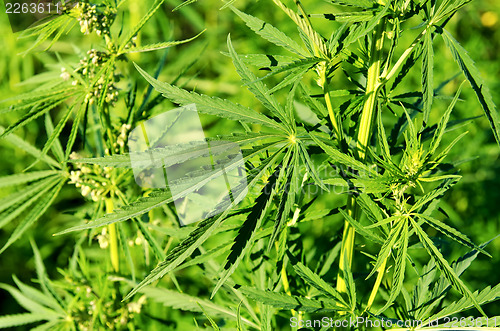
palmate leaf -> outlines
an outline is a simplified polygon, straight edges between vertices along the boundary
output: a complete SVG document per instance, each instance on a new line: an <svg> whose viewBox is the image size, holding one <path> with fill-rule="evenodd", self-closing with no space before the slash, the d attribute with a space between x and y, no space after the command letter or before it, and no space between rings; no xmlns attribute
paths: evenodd
<svg viewBox="0 0 500 331"><path fill-rule="evenodd" d="M18 95L14 97L8 98L0 101L0 103L8 103L13 101L17 101L14 104L0 109L0 113L4 113L14 111L24 111L40 107L43 104L47 104L66 99L78 92L79 88L71 86L69 87L65 82L54 84L50 89L45 85L32 91Z"/></svg>
<svg viewBox="0 0 500 331"><path fill-rule="evenodd" d="M304 50L292 39L287 36L282 32L273 26L257 18L242 12L231 6L231 10L237 14L245 23L248 27L254 31L259 35L270 42L278 46L282 47L291 52L301 56L305 56Z"/></svg>
<svg viewBox="0 0 500 331"><path fill-rule="evenodd" d="M453 178L448 178L443 181L438 187L426 194L417 200L411 207L410 212L416 211L420 214L428 214L427 211L428 206L434 201L441 198L449 189L459 181L460 177L451 177Z"/></svg>
<svg viewBox="0 0 500 331"><path fill-rule="evenodd" d="M327 185L332 185L338 187L342 187L345 189L344 193L351 192L372 194L375 193L385 193L388 191L388 187L386 183L380 180L373 179L355 178L348 181L343 178L339 177L330 178L323 180L323 183Z"/></svg>
<svg viewBox="0 0 500 331"><path fill-rule="evenodd" d="M472 249L475 249L488 256L491 257L491 255L476 245L464 234L442 222L430 216L421 214L416 214L418 217L437 230L453 240L454 240L463 245Z"/></svg>
<svg viewBox="0 0 500 331"><path fill-rule="evenodd" d="M441 118L437 126L434 134L431 141L428 153L429 157L435 154L435 152L439 146L440 143L443 136L449 120L452 109L453 110L460 95L463 83L459 88L450 104L444 114Z"/></svg>
<svg viewBox="0 0 500 331"><path fill-rule="evenodd" d="M276 192L276 185L280 171L279 165L272 175L268 179L267 184L263 187L259 196L255 199L255 203L248 216L239 230L228 256L219 280L212 292L211 297L213 297L223 284L236 269L248 250L253 241L256 232L260 227L265 216L267 216L269 208L271 205ZM287 167L287 161L284 161L284 165L281 170ZM285 159L289 158L290 151L285 158Z"/></svg>
<svg viewBox="0 0 500 331"><path fill-rule="evenodd" d="M319 17L324 18L328 20L333 21L344 23L354 23L365 22L371 20L377 13L377 11L361 11L357 12L334 13L320 14L310 14L309 16L314 18Z"/></svg>
<svg viewBox="0 0 500 331"><path fill-rule="evenodd" d="M28 208L50 190L60 179L55 176L53 176L30 185L24 189L8 196L0 201L0 211L3 211L0 215L0 228L3 228L7 224L20 215Z"/></svg>
<svg viewBox="0 0 500 331"><path fill-rule="evenodd" d="M347 213L341 209L339 209L339 212L344 216L345 220L351 224L357 233L358 233L367 239L373 242L375 242L379 244L383 244L385 242L384 241L380 236L376 234L372 231L366 229L366 227L361 224L357 221L351 216Z"/></svg>
<svg viewBox="0 0 500 331"><path fill-rule="evenodd" d="M293 71L298 71L302 69L306 69L307 70L311 68L316 64L324 60L324 59L313 57L308 57L297 60L277 66L271 69L271 72L264 76L258 79L258 81L263 80L269 77L282 73L289 73L286 77L291 76ZM275 86L272 90L276 90Z"/></svg>
<svg viewBox="0 0 500 331"><path fill-rule="evenodd" d="M317 57L326 57L328 53L328 48L323 38L316 31L311 25L308 17L301 6L300 2L296 2L300 10L302 15L300 15L288 8L279 0L273 0L273 2L291 18L300 30L302 38L309 50L311 54Z"/></svg>
<svg viewBox="0 0 500 331"><path fill-rule="evenodd" d="M62 35L68 26L72 21L72 18L68 15L57 15L43 23L27 29L22 32L19 38L21 39L28 38L34 36L38 36L36 40L31 47L22 53L20 54L23 56L29 53L36 48L45 42L50 37L55 34L54 38L44 50L48 50Z"/></svg>
<svg viewBox="0 0 500 331"><path fill-rule="evenodd" d="M181 198L195 191L217 177L223 176L225 171L229 171L241 165L241 161L236 161L226 166L225 170L209 171L209 176L205 176L202 181L191 179L190 185L184 184L184 191L180 192L173 198L169 190L156 190L146 197L139 198L130 205L124 206L112 213L109 213L98 219L89 223L76 226L57 233L54 235L62 235L73 231L77 231L100 227L112 223L124 221L144 214L155 208L172 202L176 199ZM243 161L247 161L262 152L266 151L270 148L278 145L282 145L282 141L271 145L267 145L262 148L257 148L250 153L244 156ZM249 176L250 180L254 180L254 176Z"/></svg>
<svg viewBox="0 0 500 331"><path fill-rule="evenodd" d="M480 306L476 298L459 277L456 272L452 268L444 258L444 257L425 232L416 221L411 218L409 218L413 228L429 254L434 260L437 266L444 276L466 299L471 300L471 302L474 306L482 315L486 316L484 312Z"/></svg>
<svg viewBox="0 0 500 331"><path fill-rule="evenodd" d="M499 116L491 94L489 90L481 76L479 71L476 67L474 62L470 57L468 53L453 37L448 31L442 30L441 35L445 43L450 50L454 59L458 64L460 68L471 85L491 126L494 136L498 144L500 145L500 118Z"/></svg>
<svg viewBox="0 0 500 331"><path fill-rule="evenodd" d="M7 141L17 148L22 150L29 154L38 158L41 154L40 150L31 144L14 134L8 134L3 140ZM51 168L55 168L60 169L61 165L55 160L49 156L46 155L41 157L44 162L51 166ZM4 132L4 128L0 125L0 133Z"/></svg>
<svg viewBox="0 0 500 331"><path fill-rule="evenodd" d="M165 260L158 265L143 281L128 293L124 300L127 300L143 287L148 285L152 282L163 277L164 275L173 270L178 266L198 248L227 217L229 215L231 208L227 208L221 215L206 219L200 222L195 230L192 231L189 236L185 239L170 252ZM282 152L279 150L269 158L267 163L265 162L251 175L251 179L248 184L244 183L242 185L252 188L257 182L275 162ZM237 188L235 191L240 193L233 197L234 201L232 204L234 205L240 202L246 194L245 190Z"/></svg>
<svg viewBox="0 0 500 331"><path fill-rule="evenodd" d="M393 225L390 232L380 250L377 256L377 259L372 270L366 278L367 279L371 277L375 272L377 272L382 265L389 257L394 246L396 242L400 240L400 235L404 228L404 224L406 223L406 219L400 219L397 223Z"/></svg>
<svg viewBox="0 0 500 331"><path fill-rule="evenodd" d="M41 171L37 171L25 173L16 174L8 176L0 177L0 188L22 184L35 181L44 178L54 175L58 174L60 172L53 170L45 170ZM1 202L0 206L4 206Z"/></svg>
<svg viewBox="0 0 500 331"><path fill-rule="evenodd" d="M450 288L450 284L446 278L440 277L431 292L430 290L429 292L430 284L434 281L437 269L433 259L422 269L422 275L414 289L412 301L412 311L415 311L415 319L421 319L431 315L433 308L437 306L444 297ZM479 254L479 250L472 250L452 263L451 266L459 276L466 270L477 257ZM491 242L499 236L491 239L487 242L480 245L481 249L483 249Z"/></svg>
<svg viewBox="0 0 500 331"><path fill-rule="evenodd" d="M462 297L460 300L449 303L439 312L428 318L432 321L443 318L447 316L454 315L474 307L474 301L466 297ZM476 291L472 294L476 302L480 305L482 305L499 300L500 298L500 284L498 284L494 287L488 286L481 291L480 292ZM499 317L494 318L490 318L490 323L489 327L494 327L498 328L499 324ZM487 327L488 325L483 320L483 327ZM491 323L493 319L497 324Z"/></svg>
<svg viewBox="0 0 500 331"><path fill-rule="evenodd" d="M414 287L411 299L411 310L409 310L417 319L421 316L423 316L421 313L424 306L430 299L432 293L433 292L429 290L433 281L434 282L437 272L437 268L435 264L434 260L431 259L422 269L417 283Z"/></svg>
<svg viewBox="0 0 500 331"><path fill-rule="evenodd" d="M52 319L64 316L63 314L55 312L55 311L39 303L21 292L17 289L9 285L5 284L0 284L0 288L1 288L9 292L19 305L20 305L25 309L32 313L40 313L44 314L46 319Z"/></svg>
<svg viewBox="0 0 500 331"><path fill-rule="evenodd" d="M292 296L271 291L266 291L250 287L242 286L244 287L239 288L242 293L248 297L258 302L283 310L292 310L316 313L338 311L345 311L345 307L338 305L336 301L328 299L321 300L315 299L309 299L304 297Z"/></svg>
<svg viewBox="0 0 500 331"><path fill-rule="evenodd" d="M198 94L194 92L189 92L169 84L160 82L152 77L139 67L135 65L137 69L154 88L165 97L178 104L183 106L195 103L196 108L199 112L248 123L260 124L272 128L281 132L286 132L286 128L282 124L275 121L264 115L253 110L226 100L221 99Z"/></svg>
<svg viewBox="0 0 500 331"><path fill-rule="evenodd" d="M363 163L346 154L345 154L321 141L319 137L318 137L312 133L308 135L316 142L316 144L320 147L331 157L332 162L339 163L351 168L365 175L364 177L368 177L368 175L374 176L378 176L377 172L376 172L371 168Z"/></svg>
<svg viewBox="0 0 500 331"><path fill-rule="evenodd" d="M396 255L395 264L392 283L389 298L386 303L382 308L377 311L376 315L380 314L388 308L394 301L402 290L405 277L405 273L407 256L408 243L409 235L408 222L404 220L404 225L401 231L401 236L398 241L398 247Z"/></svg>
<svg viewBox="0 0 500 331"><path fill-rule="evenodd" d="M43 313L20 313L22 314L17 314L0 316L0 328L10 328L14 327L33 323L41 321L47 320L47 314Z"/></svg>
<svg viewBox="0 0 500 331"><path fill-rule="evenodd" d="M299 173L300 169L299 164L299 157L297 152L296 145L292 146L293 152L292 160L290 161L290 165L292 168L286 175L286 179L279 188L281 195L280 203L279 204L275 222L273 227L273 231L270 238L267 249L267 252L269 252L279 236L282 232L289 217L299 189L299 184L298 182L300 178Z"/></svg>
<svg viewBox="0 0 500 331"><path fill-rule="evenodd" d="M43 115L60 105L66 101L66 97L56 101L46 105L45 104L41 110L36 106L32 108L32 110L27 113L23 116L15 123L11 125L0 135L0 140L11 133L11 132L24 126L30 122Z"/></svg>
<svg viewBox="0 0 500 331"><path fill-rule="evenodd" d="M14 274L13 279L19 289L23 295L30 298L34 301L42 305L59 312L64 313L63 309L59 306L58 302L49 296L35 288L22 283Z"/></svg>
<svg viewBox="0 0 500 331"><path fill-rule="evenodd" d="M262 70L263 69L269 69L293 62L296 58L296 57L280 55L270 54L239 54L240 58L242 62L249 66L254 66L258 67ZM229 56L229 53L222 53L225 55Z"/></svg>
<svg viewBox="0 0 500 331"><path fill-rule="evenodd" d="M156 167L167 167L205 156L209 152L205 142L192 142L183 144L173 145L162 148L152 149L146 152L140 152L134 153L134 163L132 166L130 154L120 154L95 158L84 158L69 160L69 162L75 163L96 164L104 167L131 168L133 167L138 169ZM228 148L233 148L235 143L241 146L245 146L262 140L279 138L283 140L283 136L251 133L236 134L214 138L209 138L205 139L210 143L210 153L213 155L224 154ZM253 155L256 151L268 149L267 147L276 145L273 143L266 143L254 148L252 152ZM155 155L152 161L151 155ZM247 154L246 150L242 153Z"/></svg>
<svg viewBox="0 0 500 331"><path fill-rule="evenodd" d="M387 2L385 6L377 13L377 15L372 18L367 22L360 23L351 25L345 38L342 42L343 48L346 48L360 39L371 33L387 13L390 6L391 2Z"/></svg>
<svg viewBox="0 0 500 331"><path fill-rule="evenodd" d="M16 228L8 240L0 250L0 254L4 252L8 247L23 235L25 231L35 223L46 211L50 207L52 203L56 198L63 185L65 184L66 180L65 178L55 182L55 186L51 188L50 192L41 198L21 221Z"/></svg>
<svg viewBox="0 0 500 331"><path fill-rule="evenodd" d="M229 35L228 34L227 41L228 50L233 62L233 64L242 81L248 88L251 93L275 116L279 118L281 122L287 124L287 129L290 130L290 126L289 123L292 119L286 116L282 107L277 101L274 96L269 93L267 88L262 82L257 80L257 77L242 63L233 46Z"/></svg>
<svg viewBox="0 0 500 331"><path fill-rule="evenodd" d="M345 301L344 299L338 291L325 281L317 274L296 259L292 259L292 266L298 276L302 278L306 282L318 290L325 295L331 298L337 302L340 306L343 306L345 311L349 311L350 309L349 305Z"/></svg>
<svg viewBox="0 0 500 331"><path fill-rule="evenodd" d="M164 0L156 0L154 4L153 5L143 17L138 24L134 26L132 30L127 34L125 36L121 42L119 48L118 52L119 54L123 52L124 51L126 46L134 36L136 36L138 33L144 26L153 16L156 12L161 6L164 2Z"/></svg>
<svg viewBox="0 0 500 331"><path fill-rule="evenodd" d="M293 70L287 75L285 76L283 80L282 80L272 88L269 91L270 95L271 94L279 90L292 84L297 84L303 77L307 72L311 70L312 69L308 66L303 66ZM295 118L291 115L294 112L290 112L289 114L290 118ZM297 124L293 121L290 122L292 122L292 126L294 126Z"/></svg>
<svg viewBox="0 0 500 331"><path fill-rule="evenodd" d="M237 314L236 312L226 306L220 305L208 300L204 300L184 293L181 293L167 289L147 286L141 289L140 293L144 293L148 299L161 304L167 307L171 307L175 309L179 309L184 311L199 312L203 312L204 309L209 313L214 315L236 318ZM242 322L255 328L259 327L251 321L242 317Z"/></svg>

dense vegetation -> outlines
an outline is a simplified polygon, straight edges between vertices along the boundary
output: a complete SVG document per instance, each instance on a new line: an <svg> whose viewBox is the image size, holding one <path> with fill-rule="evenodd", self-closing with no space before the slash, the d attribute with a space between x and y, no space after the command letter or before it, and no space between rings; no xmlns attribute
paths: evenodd
<svg viewBox="0 0 500 331"><path fill-rule="evenodd" d="M477 329L500 326L499 244L500 124L498 112L500 63L498 53L500 4L493 1L443 0L393 0L269 1L132 1L63 1L60 12L21 32L11 33L7 13L0 14L2 31L0 65L0 141L2 161L0 165L0 328L51 330L151 330L232 329L245 330L350 329L354 330L427 329L438 325ZM201 140L187 134L192 124L174 124L193 109L202 127ZM216 201L211 194L218 180L227 191ZM172 143L164 143L172 132L179 132ZM142 138L147 148L134 149ZM412 328L404 323L423 321ZM364 321L355 325L341 321Z"/></svg>

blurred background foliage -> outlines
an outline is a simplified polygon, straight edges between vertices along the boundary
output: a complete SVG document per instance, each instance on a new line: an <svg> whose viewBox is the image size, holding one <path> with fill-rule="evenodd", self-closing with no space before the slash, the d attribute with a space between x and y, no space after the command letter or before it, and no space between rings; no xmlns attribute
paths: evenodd
<svg viewBox="0 0 500 331"><path fill-rule="evenodd" d="M136 54L132 60L151 73L164 61L159 80L168 82L209 95L226 98L261 111L261 107L241 83L226 52L226 39L229 32L239 54L276 53L276 49L247 28L230 9L220 9L224 4L218 0L201 0L172 13L180 0L166 2L142 31L137 42L143 44L190 38L206 28L204 33L192 42L165 50ZM471 89L464 89L460 98L471 102L459 102L452 114L452 120L480 116L465 123L445 137L445 146L461 132L469 131L468 135L449 154L449 161L465 160L460 167L463 178L442 201L440 207L449 217L453 226L469 236L476 243L484 243L500 232L500 152L489 126ZM36 276L32 251L28 242L32 236L39 246L51 278L61 278L56 268L64 268L72 252L75 238L71 236L52 237L52 234L77 223L72 211L83 206L81 196L74 187L66 186L56 203L26 235L0 256L0 283L13 284L12 274L29 283ZM38 74L57 77L62 73L58 55L68 62L78 62L78 51L86 52L100 40L95 36L84 36L76 28L62 38L48 51L38 51L22 56L18 55L29 47L34 40L20 39L11 31L6 13L2 10L0 14L0 98L5 99L30 90L34 85L29 79ZM500 104L500 3L496 0L474 0L457 13L446 27L471 55L489 86L496 104ZM343 221L341 215L333 215L300 224L299 229L303 236L303 243L314 255L315 248L338 242ZM488 248L494 258L480 255L463 277L474 290L500 281L500 240L495 240ZM464 78L440 39L435 41L435 85L451 80L442 90L443 96L452 96ZM234 5L239 9L273 24L294 38L298 36L291 21L269 1L237 0ZM0 143L0 176L21 172L35 160L3 139ZM211 291L210 283L199 276L199 271L196 267L182 270L177 276L185 291L194 295L205 295ZM117 18L124 26L134 26L152 4L153 0L125 1L124 15ZM41 149L47 138L42 118L14 132ZM189 329L193 324L193 314L157 306L157 315L181 329ZM222 121L204 115L202 119L208 136L241 130L237 123ZM0 291L0 315L19 312L20 308L5 291ZM130 63L122 63L120 69L128 77L136 77L140 92L148 87ZM437 98L429 122L436 123L448 105L448 99ZM404 80L404 91L421 90L417 69ZM332 9L327 3L308 0L303 2L310 13L317 13ZM446 257L450 261L465 253L465 248L456 244L443 248ZM337 23L315 18L312 22L318 30L330 31ZM321 195L318 200L318 206L329 204L344 197L331 193ZM6 127L17 119L20 114L0 113L0 125ZM0 244L7 240L14 226L9 225L0 230ZM484 308L489 315L500 315L500 308L489 305ZM167 100L154 109L159 112L173 108ZM334 83L337 88L348 82L339 73ZM397 119L388 112L383 120L388 123ZM120 115L124 106L117 103L115 117ZM360 254L356 264L369 263ZM0 192L0 198L12 192L10 188ZM409 45L412 39L399 41L404 45ZM51 112L54 119L59 118L56 110ZM277 95L283 103L286 95ZM359 237L356 245L365 245ZM418 260L418 247L413 247ZM411 271L407 277L416 277ZM171 282L168 276L163 282ZM196 317L203 319L202 313ZM207 247L214 244L209 241Z"/></svg>

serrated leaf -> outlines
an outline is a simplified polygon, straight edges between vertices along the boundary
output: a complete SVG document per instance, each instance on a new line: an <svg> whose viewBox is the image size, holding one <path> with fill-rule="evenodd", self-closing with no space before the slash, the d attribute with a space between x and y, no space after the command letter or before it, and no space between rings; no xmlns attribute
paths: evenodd
<svg viewBox="0 0 500 331"><path fill-rule="evenodd" d="M240 228L232 246L229 255L226 260L221 276L212 292L211 297L213 298L215 294L229 277L236 269L248 250L253 240L256 230L260 228L262 221L267 214L268 210L272 203L273 198L276 192L275 188L280 171L279 166L268 179L267 184L263 187L259 196L255 199L255 203L250 213Z"/></svg>
<svg viewBox="0 0 500 331"><path fill-rule="evenodd" d="M125 36L120 45L118 53L122 53L125 49L126 46L132 38L138 34L139 32L144 26L152 17L164 2L164 0L156 0L154 4L152 6L139 22L138 24L134 26L132 30Z"/></svg>
<svg viewBox="0 0 500 331"><path fill-rule="evenodd" d="M412 206L410 211L416 211L420 214L424 214L425 209L426 210L430 203L442 197L445 193L447 191L454 185L458 182L460 178L453 177L455 178L449 178L444 181L436 188L423 196L416 201Z"/></svg>
<svg viewBox="0 0 500 331"><path fill-rule="evenodd" d="M274 221L273 231L270 238L267 249L268 253L271 249L272 245L274 245L278 237L282 232L284 228L294 204L299 187L299 171L300 171L298 154L296 148L292 148L294 153L290 165L294 168L290 171L288 171L287 177L285 182L281 184L281 188L277 188L287 193L286 197L282 197L279 204L275 222Z"/></svg>
<svg viewBox="0 0 500 331"><path fill-rule="evenodd" d="M48 137L49 137L45 143L44 147L41 152L41 154L32 166L42 159L48 152L54 146L56 158L62 163L64 159L64 154L60 143L59 136L64 128L70 117L73 112L74 106L70 106L66 111L61 119L55 129L52 128L52 130L48 129L47 133ZM46 114L47 123L49 123L49 129L52 123L48 114Z"/></svg>
<svg viewBox="0 0 500 331"><path fill-rule="evenodd" d="M286 123L289 130L289 122L291 119L286 116L282 107L277 101L274 96L269 93L269 91L261 81L243 64L233 46L229 35L228 34L227 43L228 49L234 65L243 83L247 86L249 90L272 114L280 119L282 123Z"/></svg>
<svg viewBox="0 0 500 331"><path fill-rule="evenodd" d="M336 302L332 300L320 300L304 298L305 297L292 296L271 291L266 291L250 287L243 286L239 290L246 296L258 302L283 310L288 310L293 309L297 311L311 312L318 313L322 312L343 311L345 308L338 306Z"/></svg>
<svg viewBox="0 0 500 331"><path fill-rule="evenodd" d="M54 154L59 162L64 162L64 153L62 149L62 146L59 139L55 139L55 140L51 149ZM48 136L52 136L54 132L54 129L52 121L49 114L47 112L45 115L45 125L46 131Z"/></svg>
<svg viewBox="0 0 500 331"><path fill-rule="evenodd" d="M377 256L377 259L372 270L366 278L367 279L371 277L375 272L377 272L384 262L389 258L391 251L394 247L395 243L398 241L400 234L404 227L406 220L401 218L398 223L394 223L388 235Z"/></svg>
<svg viewBox="0 0 500 331"><path fill-rule="evenodd" d="M454 59L457 63L471 85L489 122L495 138L498 144L500 145L500 118L499 116L491 94L489 90L481 76L479 71L476 67L474 62L470 57L468 53L453 37L448 31L442 30L441 35L446 45L450 50Z"/></svg>
<svg viewBox="0 0 500 331"><path fill-rule="evenodd" d="M314 18L319 17L332 21L343 23L356 23L369 21L371 19L377 14L377 11L370 11L367 10L363 11L358 11L339 13L315 14L310 14L310 17Z"/></svg>
<svg viewBox="0 0 500 331"><path fill-rule="evenodd" d="M322 279L321 277L299 261L295 261L297 262L291 264L297 274L306 282L317 289L324 294L332 298L337 301L340 305L344 307L345 311L349 311L350 309L345 301L342 297L340 293L332 286Z"/></svg>
<svg viewBox="0 0 500 331"><path fill-rule="evenodd" d="M408 226L408 222L404 220L404 225L401 231L402 236L398 241L398 245L397 253L395 261L395 265L389 298L386 303L382 308L377 311L376 315L380 314L388 308L394 301L402 290L405 277L406 262L407 256L408 243L409 235Z"/></svg>
<svg viewBox="0 0 500 331"><path fill-rule="evenodd" d="M230 101L198 94L194 92L189 92L169 84L160 82L148 74L137 65L135 64L136 68L151 85L160 93L165 97L178 104L183 106L195 103L197 111L208 114L248 123L260 124L275 129L282 132L286 132L285 126L271 119L266 116L246 107L230 102Z"/></svg>
<svg viewBox="0 0 500 331"><path fill-rule="evenodd" d="M370 167L348 155L343 153L340 151L332 147L327 145L318 138L314 134L310 134L310 136L316 143L320 147L331 157L333 162L337 162L349 167L362 173L366 175L370 175L377 176L378 174L372 169Z"/></svg>
<svg viewBox="0 0 500 331"><path fill-rule="evenodd" d="M35 288L34 288L23 283L13 274L13 279L19 289L25 296L30 298L34 301L42 305L50 308L61 313L65 313L61 308L56 300Z"/></svg>
<svg viewBox="0 0 500 331"><path fill-rule="evenodd" d="M54 201L65 182L65 180L59 180L59 183L47 194L38 201L29 212L21 221L11 235L8 240L0 250L0 254L4 252L9 246L22 236L22 234L40 218L51 205L52 202Z"/></svg>
<svg viewBox="0 0 500 331"><path fill-rule="evenodd" d="M311 159L307 150L302 142L298 142L297 144L299 155L301 156L301 160L305 165L307 169L308 173L314 181L316 185L317 185L323 190L328 192L328 188L325 186L316 170L316 168L313 163Z"/></svg>
<svg viewBox="0 0 500 331"><path fill-rule="evenodd" d="M465 298L470 299L475 308L482 314L485 315L477 300L472 293L463 282L456 273L450 266L441 253L437 248L432 241L418 223L411 218L409 218L413 228L423 244L429 254L434 260L437 266L446 278Z"/></svg>
<svg viewBox="0 0 500 331"><path fill-rule="evenodd" d="M305 56L303 49L293 40L287 36L282 32L273 26L257 18L242 12L233 7L230 7L232 11L236 13L245 23L248 27L254 31L259 35L270 42L278 46L282 47L291 52L301 56Z"/></svg>
<svg viewBox="0 0 500 331"><path fill-rule="evenodd" d="M200 246L222 222L226 218L229 213L231 208L227 208L221 215L204 220L199 223L196 229L191 232L187 238L174 248L170 252L165 260L160 263L145 279L130 292L127 295L123 300L127 300L143 287L148 285L152 282L162 277L169 272L173 270L192 254L194 250ZM275 160L280 154L282 150L280 150L268 159L268 163L263 163L257 170L252 179L248 184L249 188L253 187L261 176L266 172L268 168L274 164ZM246 194L245 190L236 190L236 192L240 192L236 197L235 195L233 204L237 204L243 199Z"/></svg>
<svg viewBox="0 0 500 331"><path fill-rule="evenodd" d="M434 155L440 143L443 136L448 123L451 112L454 108L457 101L460 95L463 83L459 88L450 104L444 114L441 118L438 124L430 145L428 155Z"/></svg>
<svg viewBox="0 0 500 331"><path fill-rule="evenodd" d="M163 49L182 44L189 42L197 38L206 31L204 30L198 34L193 37L187 39L176 41L163 42L141 46L137 46L128 48L125 48L122 52L122 54L137 53L142 52L146 52Z"/></svg>
<svg viewBox="0 0 500 331"><path fill-rule="evenodd" d="M17 314L0 316L0 328L10 328L14 327L33 323L45 320L47 320L47 315L43 313L23 313L21 314Z"/></svg>
<svg viewBox="0 0 500 331"><path fill-rule="evenodd" d="M439 319L449 316L457 314L473 307L474 305L473 301L466 297L462 297L460 300L449 303L440 311L428 318L431 321ZM489 285L480 292L476 291L472 294L479 305L482 305L499 300L500 298L500 284L498 284L492 288ZM500 323L499 317L488 318L482 321L482 327L498 327ZM471 327L478 329L479 323L477 324L472 324ZM490 324L487 325L488 319ZM477 319L474 320L477 323Z"/></svg>
<svg viewBox="0 0 500 331"><path fill-rule="evenodd" d="M23 190L12 194L4 199L0 200L0 210L7 209L0 216L0 228L1 228L20 215L29 207L52 188L60 179L56 177L52 177L40 181L27 187Z"/></svg>
<svg viewBox="0 0 500 331"><path fill-rule="evenodd" d="M476 245L464 234L442 222L430 216L421 214L414 215L417 216L423 220L428 224L440 232L444 234L448 237L454 240L463 245L472 249L475 249L488 256L491 257L491 255Z"/></svg>
<svg viewBox="0 0 500 331"><path fill-rule="evenodd" d="M27 113L23 116L15 123L11 125L0 134L0 139L4 138L8 135L15 130L20 128L32 121L48 112L63 103L65 99L59 100L48 105L44 105L44 107L40 110L36 107L32 108L32 110Z"/></svg>
<svg viewBox="0 0 500 331"><path fill-rule="evenodd" d="M343 215L345 219L355 230L357 232L365 238L377 243L382 244L384 243L384 240L379 236L372 231L367 230L366 227L361 224L357 221L351 216L347 213L341 209L339 209L339 212Z"/></svg>
<svg viewBox="0 0 500 331"><path fill-rule="evenodd" d="M8 176L0 177L0 188L4 187L13 186L26 183L35 181L44 178L54 175L58 174L60 172L53 170L46 170L42 171L37 171L25 173L16 174ZM4 206L4 204L0 202L0 206Z"/></svg>
<svg viewBox="0 0 500 331"><path fill-rule="evenodd" d="M233 310L215 303L211 301L202 299L183 293L163 288L151 287L147 286L140 290L140 293L144 293L148 299L168 307L185 311L198 312L203 312L203 309L210 313L219 316L224 316L232 318L236 318L237 314ZM246 324L253 327L257 327L254 323L242 317L242 321Z"/></svg>
<svg viewBox="0 0 500 331"><path fill-rule="evenodd" d="M269 69L293 62L297 58L290 56L279 55L271 54L240 54L240 59L247 65L255 66L262 70L262 69L269 68ZM229 56L229 53L223 53L224 55Z"/></svg>
<svg viewBox="0 0 500 331"><path fill-rule="evenodd" d="M433 73L434 67L433 39L432 35L429 30L424 36L423 43L422 75L421 81L423 89L423 126L425 127L427 124L433 101L434 93L433 83L434 77Z"/></svg>
<svg viewBox="0 0 500 331"><path fill-rule="evenodd" d="M304 12L302 7L298 1L297 3L302 15L300 15L286 7L280 0L273 0L273 2L291 18L300 30L302 39L306 42L306 47L309 43L309 48L311 54L317 57L326 57L328 53L328 48L324 40L314 29L309 22L308 15Z"/></svg>
<svg viewBox="0 0 500 331"><path fill-rule="evenodd" d="M348 46L362 38L372 32L375 28L381 21L387 13L391 3L387 2L385 6L379 11L377 15L373 16L368 22L358 24L354 24L350 27L348 31L347 36L343 41L343 48L347 48Z"/></svg>
<svg viewBox="0 0 500 331"><path fill-rule="evenodd" d="M0 284L0 288L1 288L9 292L16 301L21 306L32 313L40 314L44 314L45 318L56 318L61 316L61 315L46 307L33 300L25 295L15 288L9 285L5 284Z"/></svg>

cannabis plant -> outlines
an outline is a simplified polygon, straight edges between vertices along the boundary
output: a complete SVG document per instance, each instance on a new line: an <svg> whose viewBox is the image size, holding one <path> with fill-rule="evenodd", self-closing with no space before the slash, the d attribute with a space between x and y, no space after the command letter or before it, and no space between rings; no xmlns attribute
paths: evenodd
<svg viewBox="0 0 500 331"><path fill-rule="evenodd" d="M450 151L467 133L456 134L453 130L472 118L451 119L464 89L471 88L488 120L496 142L500 145L500 122L492 96L472 58L445 27L468 0L333 0L323 7L273 0L275 6L295 27L288 33L227 3L223 7L269 44L270 53L238 55L238 38L227 34L227 49L219 61L231 61L244 89L252 93L255 103L246 105L185 89L177 83L185 71L170 83L159 78L165 59L153 70L131 54L165 48L191 40L140 46L140 31L164 2L157 0L147 14L127 33L112 26L118 19L123 2L106 1L96 4L86 1L68 4L64 14L24 32L23 36L39 36L30 52L44 45L53 34L51 47L76 20L84 34L95 33L100 39L100 47L80 52L81 60L72 64L58 56L62 69L59 81L49 80L42 87L8 100L4 110L23 112L19 120L4 130L1 136L36 157L29 169L43 165L43 169L2 177L0 186L26 185L6 197L0 205L2 227L20 218L2 253L47 211L62 189L78 190L85 202L69 212L74 216L73 226L60 225L55 231L58 238L72 236L75 245L58 280L50 280L35 242L31 241L41 291L14 278L17 287L2 285L29 313L0 317L0 327L45 321L39 329L102 329L147 329L153 325L179 329L207 324L215 329L379 329L422 330L439 327L490 329L500 324L483 306L500 298L500 285L473 290L461 276L478 256L492 257L485 249L492 240L478 245L454 226L439 202L460 179L460 160L450 159ZM43 115L47 138L41 151L15 135L14 131ZM462 75L435 84L435 53L448 51ZM218 117L227 130L205 136L199 119ZM453 241L465 247L468 253L451 262L445 249ZM165 307L196 313L195 324L184 325L183 318ZM421 90L413 90L408 79L421 76ZM59 120L54 128L50 112L56 110ZM148 83L142 96L136 86ZM178 109L166 108L166 99ZM140 73L136 81L127 73ZM310 237L322 238L311 245ZM190 288L197 281L198 291ZM454 97L445 92L454 89Z"/></svg>

